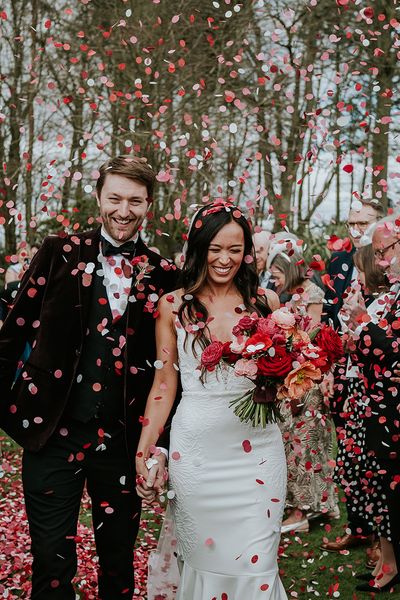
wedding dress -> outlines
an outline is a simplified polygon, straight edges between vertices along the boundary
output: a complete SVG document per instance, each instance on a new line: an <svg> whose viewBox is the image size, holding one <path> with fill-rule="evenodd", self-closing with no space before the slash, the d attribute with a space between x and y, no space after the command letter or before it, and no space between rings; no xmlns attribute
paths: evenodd
<svg viewBox="0 0 400 600"><path fill-rule="evenodd" d="M245 377L236 377L230 366L206 374L203 383L200 378L199 359L192 351L192 335L185 344L185 331L177 326L179 366L183 391L171 428L169 472L170 476L170 511L172 519L167 518L164 529L171 538L171 525L175 527L176 545L168 555L170 559L174 549L182 565L176 600L287 600L286 594L278 574L277 556L286 489L286 461L280 430L276 424L268 424L265 430L241 423L229 405L230 401L240 396L254 385ZM165 583L163 588L149 593L149 598L172 599L174 595ZM165 573L165 565L170 569L172 561L168 560L160 570Z"/></svg>

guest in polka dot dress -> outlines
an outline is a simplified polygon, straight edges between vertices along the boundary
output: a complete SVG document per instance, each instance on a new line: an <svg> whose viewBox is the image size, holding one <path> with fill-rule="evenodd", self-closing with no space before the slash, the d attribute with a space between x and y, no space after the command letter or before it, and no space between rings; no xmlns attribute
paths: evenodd
<svg viewBox="0 0 400 600"><path fill-rule="evenodd" d="M364 489L365 474L368 469L366 465L365 432L363 417L365 413L365 389L357 366L350 363L346 370L348 376L348 396L343 407L343 414L345 418L345 425L337 434L338 451L334 476L336 481L342 488L346 496L346 509L350 517L348 526L351 534L366 540L366 536L373 531L374 524L370 514L367 495ZM375 262L373 244L369 244L357 250L354 256L354 263L357 269L360 289L356 287L353 293L347 297L339 314L342 325L342 330L349 335L359 326L358 321L362 319L378 321L385 305L385 293L389 288L389 283L382 270ZM367 563L371 568L375 567L378 557L377 544L373 553L369 552ZM332 542L322 544L322 549L330 551Z"/></svg>
<svg viewBox="0 0 400 600"><path fill-rule="evenodd" d="M400 415L399 390L394 379L399 366L400 324L400 218L392 215L378 223L373 235L373 247L377 264L384 268L392 285L390 292L377 321L372 319L361 328L357 349L357 355L365 386L365 394L362 399L366 403L364 420L365 432L365 449L369 468L362 481L368 497L368 508L379 530L381 553L380 559L373 573L374 580L357 586L357 590L376 593L392 590L400 581Z"/></svg>

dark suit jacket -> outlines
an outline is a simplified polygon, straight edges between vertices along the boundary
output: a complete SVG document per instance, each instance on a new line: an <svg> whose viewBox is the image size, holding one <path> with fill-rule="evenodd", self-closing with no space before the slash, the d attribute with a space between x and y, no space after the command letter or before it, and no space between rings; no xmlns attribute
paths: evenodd
<svg viewBox="0 0 400 600"><path fill-rule="evenodd" d="M75 377L85 334L91 290L90 262L96 264L99 249L100 229L65 237L53 236L46 238L23 279L14 304L0 332L0 426L20 445L33 451L39 450L53 433L64 412ZM155 337L156 306L147 298L151 294L161 295L176 288L176 267L146 247L139 237L136 255L147 255L149 263L154 268L144 280L145 290L139 293L133 284L132 291L137 298L135 302L128 302L125 354L124 391L125 423L129 447L135 451L141 427L139 419L144 412L145 403L153 380L153 364L156 358ZM18 363L27 342L31 344L32 351L17 380L13 383Z"/></svg>
<svg viewBox="0 0 400 600"><path fill-rule="evenodd" d="M0 320L4 321L9 311L9 309L12 304L17 291L20 284L20 280L11 282L5 287L0 290Z"/></svg>
<svg viewBox="0 0 400 600"><path fill-rule="evenodd" d="M369 405L365 412L364 424L366 431L366 443L367 449L373 452L375 456L385 459L391 459L396 463L398 469L400 462L400 404L399 385L390 381L390 377L393 373L393 367L399 366L400 356L400 299L397 300L382 320L377 324L370 324L364 328L359 340L357 359L364 377L366 395L369 400Z"/></svg>
<svg viewBox="0 0 400 600"><path fill-rule="evenodd" d="M333 253L327 271L333 281L334 291L327 287L325 295L324 312L322 320L327 322L331 319L335 329L340 328L340 323L338 319L338 314L343 302L343 295L346 289L350 284L354 266L353 257L355 250L354 247L351 252L343 251Z"/></svg>

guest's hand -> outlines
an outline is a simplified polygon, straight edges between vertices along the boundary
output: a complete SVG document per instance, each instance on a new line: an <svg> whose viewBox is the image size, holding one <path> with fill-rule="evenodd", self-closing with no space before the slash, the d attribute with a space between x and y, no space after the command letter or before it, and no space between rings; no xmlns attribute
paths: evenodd
<svg viewBox="0 0 400 600"><path fill-rule="evenodd" d="M359 288L356 287L351 290L347 290L340 313L348 329L354 331L361 322L363 315L367 312L364 299Z"/></svg>

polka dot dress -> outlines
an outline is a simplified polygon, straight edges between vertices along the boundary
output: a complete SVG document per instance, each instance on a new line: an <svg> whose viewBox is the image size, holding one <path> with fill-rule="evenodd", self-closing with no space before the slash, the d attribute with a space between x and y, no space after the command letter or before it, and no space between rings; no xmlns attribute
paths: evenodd
<svg viewBox="0 0 400 600"><path fill-rule="evenodd" d="M344 428L338 432L338 451L334 479L342 488L348 499L347 508L357 517L365 521L376 530L377 535L384 537L391 541L390 524L385 495L383 492L382 477L379 473L380 468L375 457L371 456L367 451L365 439L365 428L363 422L365 406L369 403L364 394L364 387L362 381L357 378L351 378L348 383L349 395L343 407L346 420Z"/></svg>

